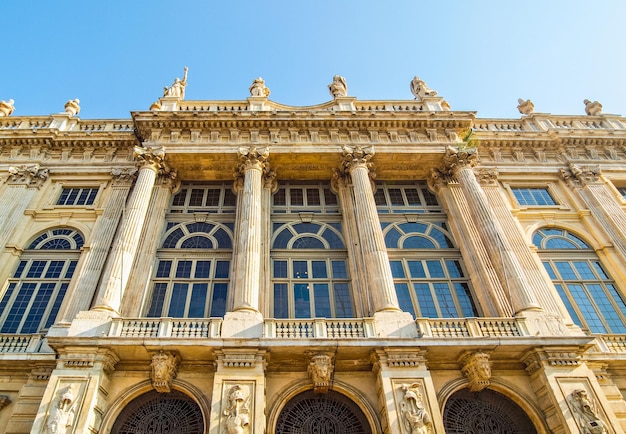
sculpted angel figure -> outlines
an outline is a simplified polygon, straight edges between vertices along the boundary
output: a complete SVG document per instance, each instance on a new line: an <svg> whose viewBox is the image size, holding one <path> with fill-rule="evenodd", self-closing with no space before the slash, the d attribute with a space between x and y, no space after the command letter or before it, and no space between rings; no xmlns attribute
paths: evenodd
<svg viewBox="0 0 626 434"><path fill-rule="evenodd" d="M164 87L164 92L163 97L176 97L184 99L185 89L187 83L188 67L184 67L184 75L182 81L179 77L175 78L174 83L169 87Z"/></svg>
<svg viewBox="0 0 626 434"><path fill-rule="evenodd" d="M333 82L330 84L328 86L330 92L333 97L334 98L347 96L347 83L345 78L336 74L333 78Z"/></svg>

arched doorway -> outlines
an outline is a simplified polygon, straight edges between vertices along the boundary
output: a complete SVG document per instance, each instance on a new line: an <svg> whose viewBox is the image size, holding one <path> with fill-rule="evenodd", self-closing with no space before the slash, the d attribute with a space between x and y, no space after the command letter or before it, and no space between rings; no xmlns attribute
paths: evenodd
<svg viewBox="0 0 626 434"><path fill-rule="evenodd" d="M331 391L325 394L316 394L309 390L296 396L287 403L279 415L276 424L275 434L304 434L315 433L338 434L371 434L372 430L363 412L355 403L345 396L339 393Z"/></svg>
<svg viewBox="0 0 626 434"><path fill-rule="evenodd" d="M506 396L492 390L486 389L479 392L471 392L467 389L462 389L451 396L446 403L443 415L445 430L446 434L536 434L537 432L531 420L521 408Z"/></svg>
<svg viewBox="0 0 626 434"><path fill-rule="evenodd" d="M112 429L110 434L203 434L205 425L201 410L197 403L190 397L180 391L173 391L169 393L160 393L153 390L132 400L119 415Z"/></svg>

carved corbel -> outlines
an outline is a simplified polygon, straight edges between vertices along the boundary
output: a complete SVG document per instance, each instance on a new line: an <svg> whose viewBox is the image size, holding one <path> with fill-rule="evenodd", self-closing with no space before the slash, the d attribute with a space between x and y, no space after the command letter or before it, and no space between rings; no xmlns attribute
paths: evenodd
<svg viewBox="0 0 626 434"><path fill-rule="evenodd" d="M176 378L178 366L180 359L177 353L160 351L152 356L151 373L152 385L157 392L164 393L170 393L172 381Z"/></svg>
<svg viewBox="0 0 626 434"><path fill-rule="evenodd" d="M314 386L314 393L327 393L330 387L331 381L334 371L334 355L330 353L316 353L310 355L310 360L308 368L308 372L311 380Z"/></svg>
<svg viewBox="0 0 626 434"><path fill-rule="evenodd" d="M478 351L473 353L466 353L462 355L459 361L463 375L466 377L469 383L468 388L471 392L477 392L482 390L489 386L491 375L491 369L489 357L487 353Z"/></svg>

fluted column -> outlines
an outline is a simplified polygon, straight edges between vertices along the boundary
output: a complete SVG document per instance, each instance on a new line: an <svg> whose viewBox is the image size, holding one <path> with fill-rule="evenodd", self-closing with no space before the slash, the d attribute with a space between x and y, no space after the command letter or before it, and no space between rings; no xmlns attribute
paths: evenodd
<svg viewBox="0 0 626 434"><path fill-rule="evenodd" d="M508 289L515 314L527 310L537 310L541 309L524 274L521 266L500 224L498 219L478 181L472 168L477 162L476 149L458 150L449 147L445 154L443 171L446 175L457 177L467 201L472 217L482 236L489 256L504 287Z"/></svg>
<svg viewBox="0 0 626 434"><path fill-rule="evenodd" d="M48 178L48 169L41 169L38 164L29 164L27 165L9 166L9 174L4 188L0 197L0 248L5 248L10 236L19 223L24 214L25 210L37 191Z"/></svg>
<svg viewBox="0 0 626 434"><path fill-rule="evenodd" d="M108 260L93 310L107 312L112 314L119 315L121 302L137 251L150 200L152 190L158 173L167 169L164 162L165 154L163 149L136 147L135 152L135 157L138 161L139 169L137 180L130 196L122 219L121 226L116 237L114 246Z"/></svg>
<svg viewBox="0 0 626 434"><path fill-rule="evenodd" d="M121 214L131 186L137 174L137 168L115 169L111 173L113 178L108 199L103 206L103 213L96 221L90 239L89 248L85 250L68 291L60 310L59 317L62 323L70 323L79 312L88 310L93 299L116 230L118 226Z"/></svg>
<svg viewBox="0 0 626 434"><path fill-rule="evenodd" d="M365 261L366 273L368 277L375 311L400 311L381 226L378 216L370 179L370 169L374 166L370 161L374 154L373 150L366 150L357 146L352 148L344 147L343 154L343 169L350 174L354 190L354 206L363 256Z"/></svg>
<svg viewBox="0 0 626 434"><path fill-rule="evenodd" d="M240 182L236 183L240 186L237 214L236 219L236 245L235 274L233 293L233 311L248 310L257 312L259 308L259 296L262 226L262 205L263 175L269 168L268 164L269 150L265 149L262 153L253 147L249 149L240 149L238 172L243 178L243 186Z"/></svg>

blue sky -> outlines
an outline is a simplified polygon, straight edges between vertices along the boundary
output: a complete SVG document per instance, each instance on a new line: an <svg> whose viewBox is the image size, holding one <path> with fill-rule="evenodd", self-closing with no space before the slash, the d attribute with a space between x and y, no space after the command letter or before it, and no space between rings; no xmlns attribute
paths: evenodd
<svg viewBox="0 0 626 434"><path fill-rule="evenodd" d="M44 115L62 111L66 100L81 99L81 118L128 118L133 110L145 110L162 95L163 87L182 75L184 66L190 67L186 100L244 100L253 79L262 75L271 91L270 99L288 105L314 105L330 100L327 85L335 74L346 76L349 94L363 100L390 99L412 99L408 82L417 74L450 103L453 110L477 111L479 117L518 118L517 98L531 98L537 112L560 114L584 114L583 99L598 100L603 104L605 113L626 114L626 23L626 1L474 1L366 0L216 1L46 0L1 0L0 5L3 39L0 72L0 100L14 99L17 115Z"/></svg>

